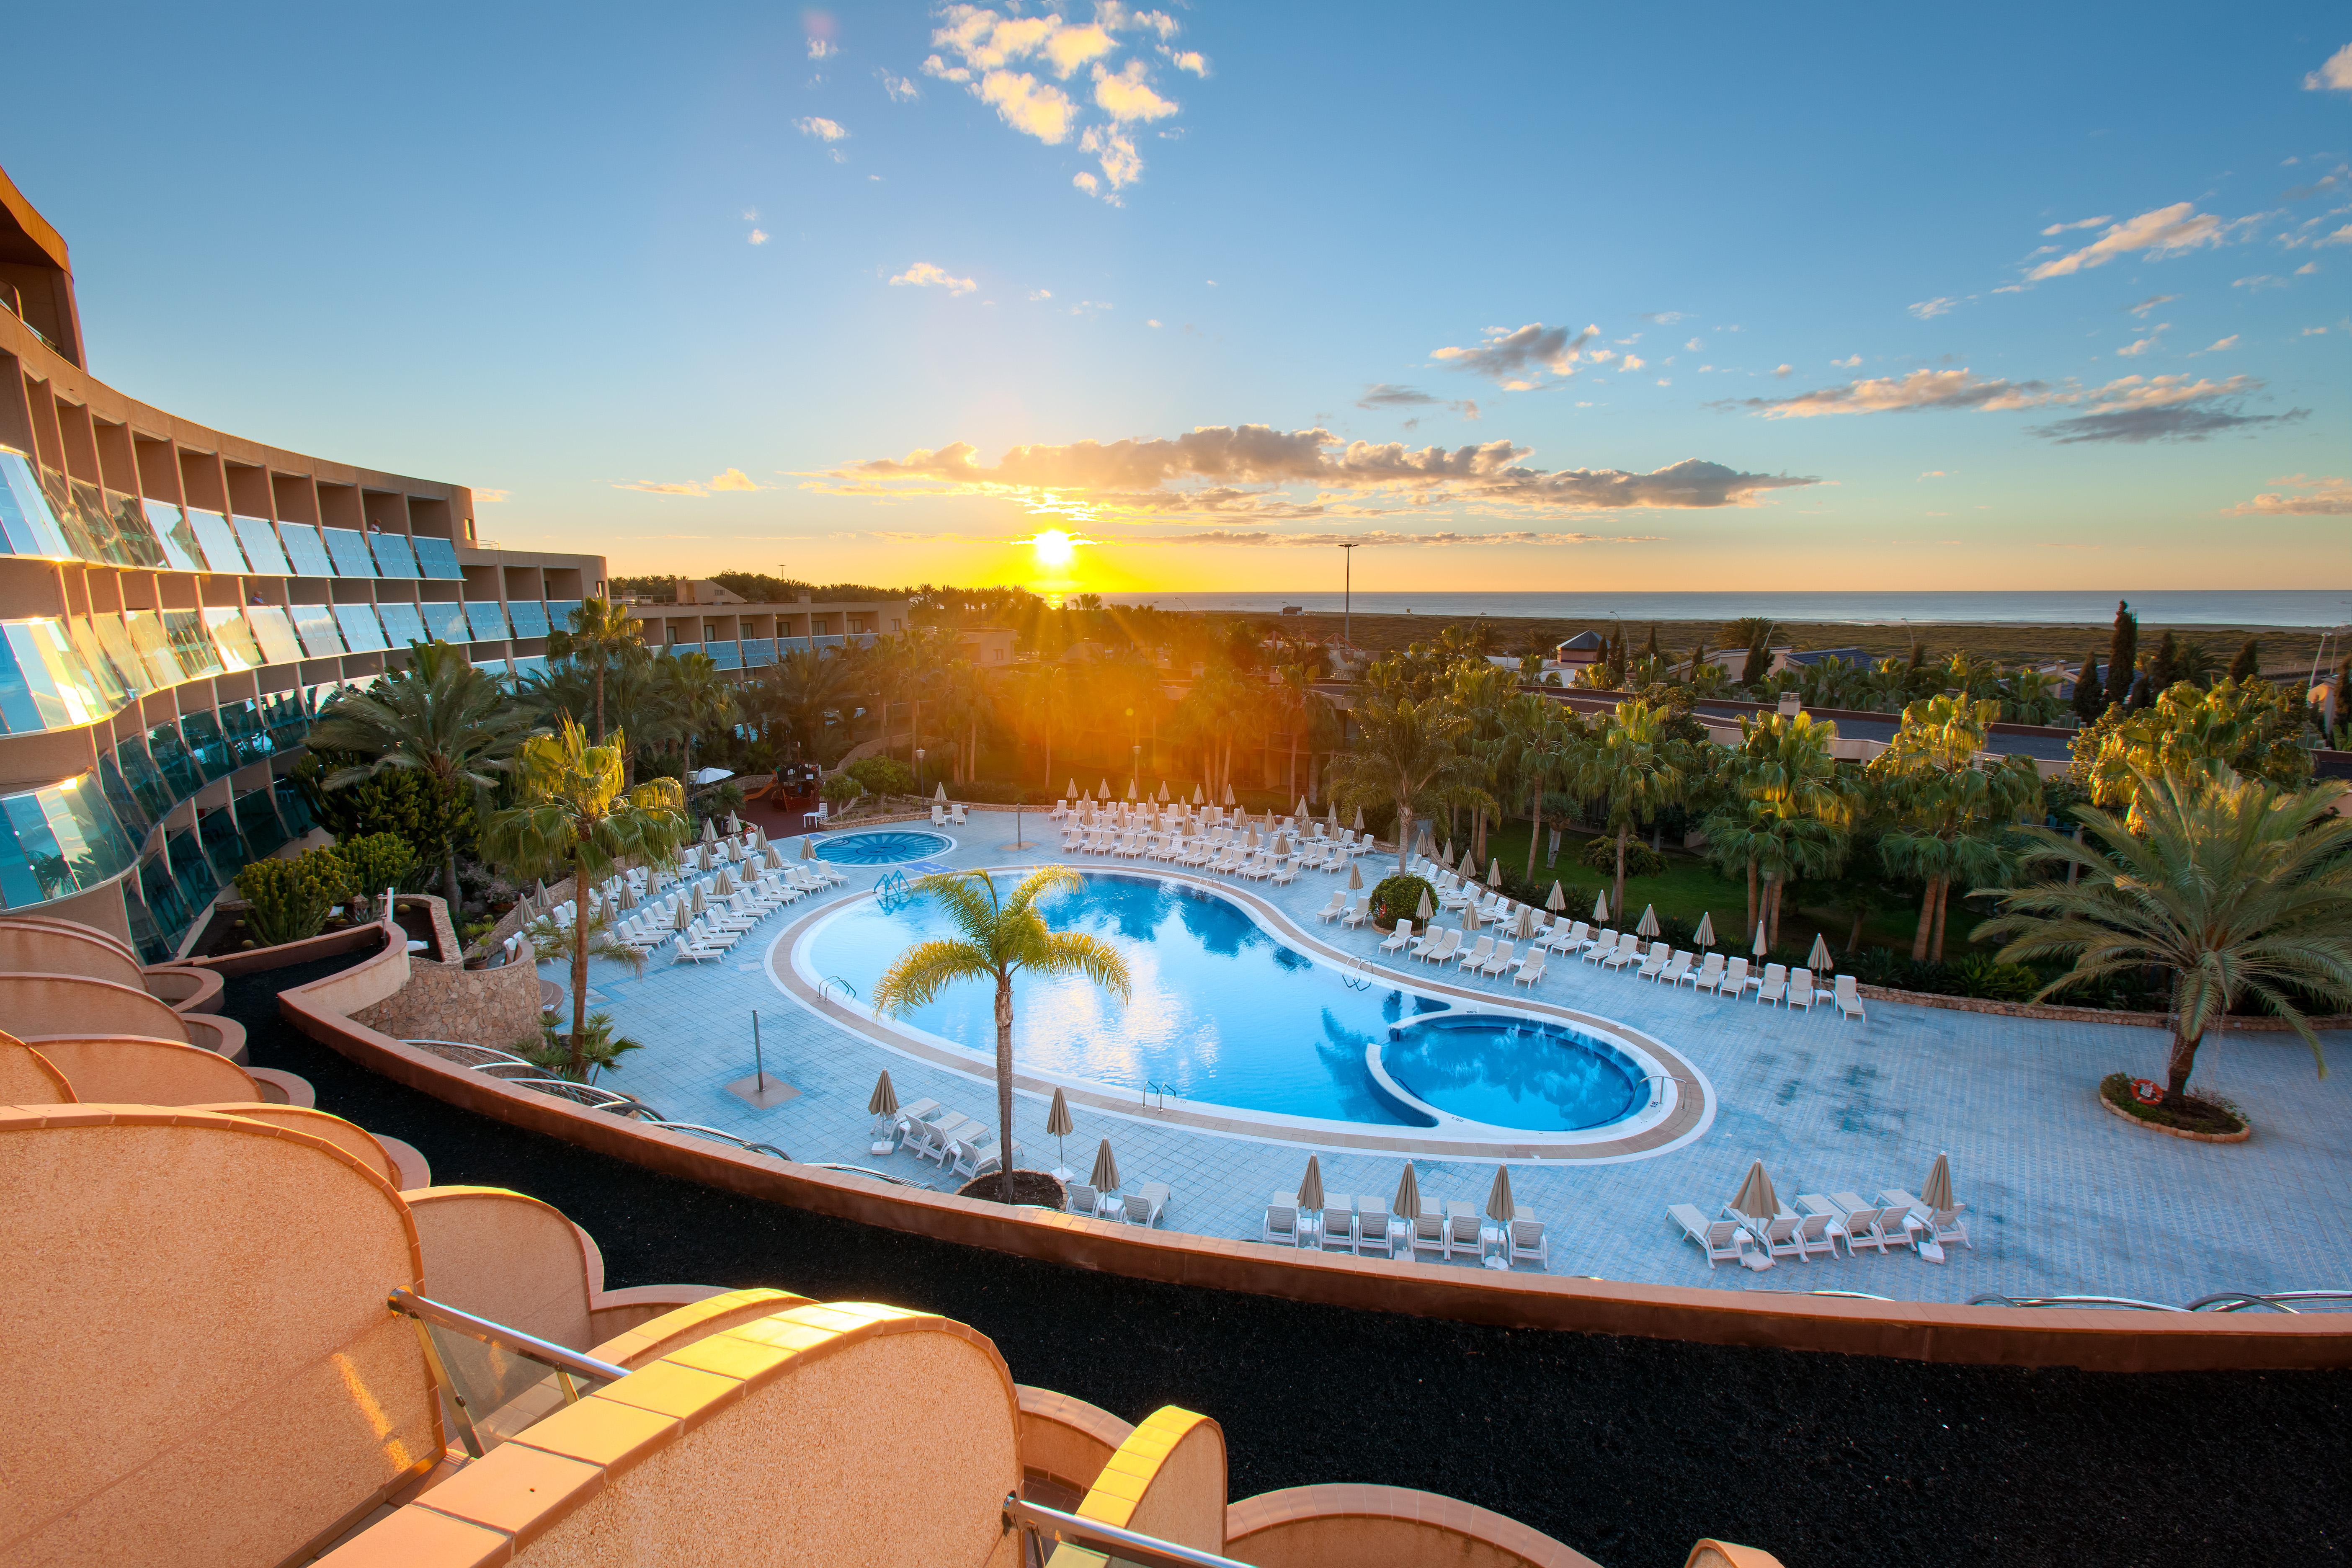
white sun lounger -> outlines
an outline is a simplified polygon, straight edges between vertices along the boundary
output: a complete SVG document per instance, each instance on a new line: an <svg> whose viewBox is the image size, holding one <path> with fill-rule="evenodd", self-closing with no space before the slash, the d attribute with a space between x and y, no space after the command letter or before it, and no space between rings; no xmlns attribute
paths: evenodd
<svg viewBox="0 0 2352 1568"><path fill-rule="evenodd" d="M1636 933L1627 932L1620 935L1616 949L1602 959L1602 967L1613 970L1633 963L1641 955L1640 948L1641 939Z"/></svg>
<svg viewBox="0 0 2352 1568"><path fill-rule="evenodd" d="M1343 919L1342 924L1351 928L1360 927L1370 919L1370 893L1360 893L1356 898L1351 908Z"/></svg>
<svg viewBox="0 0 2352 1568"><path fill-rule="evenodd" d="M1412 1218L1411 1239L1412 1251L1416 1258L1423 1251L1433 1251L1442 1258L1447 1256L1447 1228L1444 1215L1424 1206L1423 1212Z"/></svg>
<svg viewBox="0 0 2352 1568"><path fill-rule="evenodd" d="M1824 1214L1809 1214L1799 1218L1793 1238L1801 1259L1815 1256L1836 1257L1836 1244L1830 1228L1835 1222L1833 1216Z"/></svg>
<svg viewBox="0 0 2352 1568"><path fill-rule="evenodd" d="M1768 1258L1796 1257L1801 1262L1806 1260L1803 1250L1796 1241L1796 1233L1802 1216L1783 1213L1768 1221L1759 1221L1751 1217L1744 1218L1744 1223L1751 1237L1763 1247Z"/></svg>
<svg viewBox="0 0 2352 1568"><path fill-rule="evenodd" d="M1493 952L1478 967L1480 974L1489 977L1501 976L1514 965L1515 945L1507 940L1496 942Z"/></svg>
<svg viewBox="0 0 2352 1568"><path fill-rule="evenodd" d="M1842 1020L1848 1017L1860 1018L1866 1022L1866 1012L1859 996L1855 980L1853 975L1841 973L1834 978L1834 1001Z"/></svg>
<svg viewBox="0 0 2352 1568"><path fill-rule="evenodd" d="M1270 1205L1265 1208L1260 1240L1265 1243L1287 1245L1296 1247L1300 1244L1299 1215L1296 1206Z"/></svg>
<svg viewBox="0 0 2352 1568"><path fill-rule="evenodd" d="M1137 1192L1127 1195L1120 1203L1126 1223L1150 1228L1157 1226L1171 1199L1171 1191L1166 1184L1150 1183L1140 1185Z"/></svg>
<svg viewBox="0 0 2352 1568"><path fill-rule="evenodd" d="M1336 1249L1353 1253L1357 1241L1356 1218L1351 1194L1333 1194L1327 1196L1326 1204L1320 1214L1318 1238L1319 1249Z"/></svg>
<svg viewBox="0 0 2352 1568"><path fill-rule="evenodd" d="M1512 976L1514 984L1525 984L1531 987L1544 977L1546 963L1546 950L1539 947L1532 948Z"/></svg>
<svg viewBox="0 0 2352 1568"><path fill-rule="evenodd" d="M1759 1005L1783 1003L1789 993L1787 967L1778 963L1768 963L1758 989L1757 1000Z"/></svg>
<svg viewBox="0 0 2352 1568"><path fill-rule="evenodd" d="M1671 956L1670 945L1664 941L1654 942L1634 973L1634 978L1655 980L1663 973Z"/></svg>
<svg viewBox="0 0 2352 1568"><path fill-rule="evenodd" d="M1437 931L1435 942L1423 950L1416 952L1414 955L1432 964L1442 964L1458 950L1464 932L1458 929L1449 928Z"/></svg>
<svg viewBox="0 0 2352 1568"><path fill-rule="evenodd" d="M1399 919L1391 935L1380 944L1380 951L1386 952L1402 950L1413 942L1413 924L1409 919Z"/></svg>
<svg viewBox="0 0 2352 1568"><path fill-rule="evenodd" d="M1815 991L1814 978L1809 968L1798 967L1790 970L1786 1005L1790 1008L1810 1011L1813 1002Z"/></svg>
<svg viewBox="0 0 2352 1568"><path fill-rule="evenodd" d="M1385 1202L1376 1196L1360 1195L1356 1201L1356 1228L1355 1253L1360 1256L1369 1251L1377 1251L1381 1257L1394 1257L1394 1241L1391 1230L1391 1215Z"/></svg>
<svg viewBox="0 0 2352 1568"><path fill-rule="evenodd" d="M1619 934L1614 929L1603 929L1583 951L1582 957L1585 963L1600 964L1615 952Z"/></svg>
<svg viewBox="0 0 2352 1568"><path fill-rule="evenodd" d="M1719 983L1724 972L1724 959L1721 953L1707 952L1696 967L1686 972L1679 983L1690 983L1696 991L1711 993Z"/></svg>
<svg viewBox="0 0 2352 1568"><path fill-rule="evenodd" d="M1457 972L1476 967L1484 963L1493 951L1495 940L1491 935L1480 935L1472 949L1459 954L1455 959Z"/></svg>
<svg viewBox="0 0 2352 1568"><path fill-rule="evenodd" d="M1688 1239L1700 1246L1711 1268L1720 1261L1738 1262L1749 1238L1741 1226L1729 1220L1710 1221L1692 1205L1672 1205L1667 1211Z"/></svg>
<svg viewBox="0 0 2352 1568"><path fill-rule="evenodd" d="M1748 973L1748 961L1743 956L1733 956L1727 961L1724 972L1717 982L1716 991L1717 996L1727 996L1735 1001L1740 999L1750 983Z"/></svg>
<svg viewBox="0 0 2352 1568"><path fill-rule="evenodd" d="M1514 1265L1523 1260L1531 1261L1540 1269L1549 1270L1548 1241L1542 1222L1528 1218L1514 1218L1507 1226L1509 1248L1507 1260Z"/></svg>
<svg viewBox="0 0 2352 1568"><path fill-rule="evenodd" d="M1662 972L1654 977L1660 984L1678 987L1682 979L1689 971L1695 960L1693 954L1684 950L1676 950Z"/></svg>

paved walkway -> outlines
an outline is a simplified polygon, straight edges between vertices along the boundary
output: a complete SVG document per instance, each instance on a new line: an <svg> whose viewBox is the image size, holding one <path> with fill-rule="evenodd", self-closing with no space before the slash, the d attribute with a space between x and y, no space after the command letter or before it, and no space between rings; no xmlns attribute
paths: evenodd
<svg viewBox="0 0 2352 1568"><path fill-rule="evenodd" d="M2216 1290L2352 1288L2352 1034L2329 1038L2336 1077L2317 1079L2307 1049L2290 1034L2232 1034L2202 1050L2196 1081L2239 1102L2257 1125L2249 1143L2220 1147L2168 1138L2129 1125L2097 1104L2096 1082L2110 1070L2158 1073L2166 1042L2158 1031L1873 1004L1865 1024L1719 1000L1567 963L1542 983L1543 999L1610 1016L1657 1037L1702 1068L1716 1093L1715 1122L1696 1143L1650 1157L1598 1165L1512 1164L1515 1195L1548 1223L1553 1273L1737 1289L1855 1289L1900 1299L1964 1300L1976 1293L2119 1295L2177 1303ZM866 1108L877 1071L888 1068L902 1102L927 1097L992 1122L992 1084L862 1039L785 994L769 972L774 942L824 901L803 900L776 914L719 965L593 965L590 1000L644 1046L611 1081L667 1113L779 1145L799 1159L865 1164L943 1190L958 1183L908 1153L870 1157ZM1759 1157L1785 1199L1800 1192L1917 1190L1938 1151L1948 1152L1975 1245L1939 1268L1908 1254L1780 1265L1761 1275L1727 1265L1711 1269L1666 1218L1670 1203L1717 1211ZM1171 1227L1255 1239L1267 1194L1297 1185L1305 1149L1165 1125L1139 1107L1133 1115L1079 1109L1066 1162L1083 1173L1108 1135L1129 1184L1164 1180L1175 1189ZM1376 957L1377 931L1342 932L1312 921L1339 879L1311 873L1287 889L1243 884L1324 940ZM940 862L952 867L1051 863L1058 853L1009 850L1012 821L981 814ZM1320 1155L1327 1192L1391 1194L1402 1167L1398 1157L1330 1150ZM1495 1168L1488 1163L1418 1161L1423 1197L1483 1203ZM768 1069L803 1092L763 1112L725 1091L753 1068L753 1013ZM1043 1098L1016 1096L1016 1136L1032 1167L1056 1163ZM869 889L887 868L852 868L840 898Z"/></svg>

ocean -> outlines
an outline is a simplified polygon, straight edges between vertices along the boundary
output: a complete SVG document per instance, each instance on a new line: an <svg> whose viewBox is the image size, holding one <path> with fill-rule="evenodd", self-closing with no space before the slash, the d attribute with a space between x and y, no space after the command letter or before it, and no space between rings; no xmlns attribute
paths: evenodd
<svg viewBox="0 0 2352 1568"><path fill-rule="evenodd" d="M2128 601L2144 624L2329 627L2352 623L2352 588L2333 590L1829 592L1788 591L1525 593L1369 592L1352 596L1352 609L1369 615L1415 615L1451 618L1549 618L1591 620L1718 622L1750 615L1789 621L1864 624L2108 625L2119 597ZM1165 610L1274 612L1293 605L1318 615L1342 613L1343 595L1337 592L1270 592L1105 594L1107 603L1155 605Z"/></svg>

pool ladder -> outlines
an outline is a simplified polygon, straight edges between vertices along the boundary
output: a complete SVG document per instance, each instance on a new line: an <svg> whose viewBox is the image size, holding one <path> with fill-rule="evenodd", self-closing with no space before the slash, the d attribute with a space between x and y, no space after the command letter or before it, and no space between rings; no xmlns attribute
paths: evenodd
<svg viewBox="0 0 2352 1568"><path fill-rule="evenodd" d="M1664 1084L1669 1082L1680 1085L1687 1089L1696 1089L1696 1081L1679 1075L1658 1072L1644 1075L1643 1082L1651 1089L1650 1106L1654 1108L1662 1102L1664 1095Z"/></svg>
<svg viewBox="0 0 2352 1568"><path fill-rule="evenodd" d="M1147 1079L1142 1094L1142 1102L1146 1108L1152 1108L1152 1096L1159 1096L1159 1103L1157 1108L1164 1111L1169 1099L1177 1093L1176 1086L1171 1083Z"/></svg>
<svg viewBox="0 0 2352 1568"><path fill-rule="evenodd" d="M838 987L843 999L856 999L859 994L854 984L836 974L827 976L817 984L816 993L821 1002L835 1000L832 988Z"/></svg>

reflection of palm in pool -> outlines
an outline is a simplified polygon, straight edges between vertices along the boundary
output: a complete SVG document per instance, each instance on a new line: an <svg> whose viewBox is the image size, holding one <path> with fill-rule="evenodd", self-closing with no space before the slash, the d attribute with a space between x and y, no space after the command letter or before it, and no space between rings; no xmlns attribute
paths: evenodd
<svg viewBox="0 0 2352 1568"><path fill-rule="evenodd" d="M1465 1118L1524 1127L1539 1119L1551 1130L1576 1130L1616 1121L1633 1107L1635 1078L1615 1053L1563 1029L1496 1018L1453 1017L1406 1029L1383 1050L1381 1061L1401 1085L1429 1103ZM1531 1106L1548 1106L1549 1117L1530 1117Z"/></svg>

